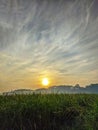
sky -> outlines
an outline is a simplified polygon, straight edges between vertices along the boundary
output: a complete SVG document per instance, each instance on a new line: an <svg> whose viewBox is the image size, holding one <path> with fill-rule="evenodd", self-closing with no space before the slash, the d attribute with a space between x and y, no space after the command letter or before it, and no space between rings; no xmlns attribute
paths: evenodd
<svg viewBox="0 0 98 130"><path fill-rule="evenodd" d="M82 86L93 83L98 83L98 0L0 0L0 92L23 88L26 89L34 89L44 87L41 83L42 79L48 77L50 84L50 86L55 85L72 85L79 84Z"/></svg>

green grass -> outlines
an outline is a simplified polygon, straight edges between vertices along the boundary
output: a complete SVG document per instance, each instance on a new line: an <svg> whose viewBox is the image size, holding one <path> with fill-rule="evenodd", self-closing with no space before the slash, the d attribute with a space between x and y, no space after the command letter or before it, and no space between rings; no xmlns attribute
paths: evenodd
<svg viewBox="0 0 98 130"><path fill-rule="evenodd" d="M54 94L44 95L38 94L35 94L31 95L22 95L4 96L0 96L0 130L98 130L98 95L94 95L88 94L89 95L83 94Z"/></svg>

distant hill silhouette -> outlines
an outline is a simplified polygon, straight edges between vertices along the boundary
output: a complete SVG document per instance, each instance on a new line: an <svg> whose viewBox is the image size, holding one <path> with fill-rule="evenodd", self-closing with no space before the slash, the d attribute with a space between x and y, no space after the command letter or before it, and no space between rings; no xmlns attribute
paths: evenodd
<svg viewBox="0 0 98 130"><path fill-rule="evenodd" d="M50 93L59 93L57 94L62 93L70 93L68 94L73 93L71 94L78 93L92 93L97 94L98 92L98 84L91 84L85 87L85 88L79 86L81 85L78 84L74 86L68 85L53 86L46 89L47 88L42 88L34 90L26 89L20 89L8 92L4 92L3 95L7 95L20 94L31 94L36 93L34 94L43 93L41 94L47 93L45 94Z"/></svg>

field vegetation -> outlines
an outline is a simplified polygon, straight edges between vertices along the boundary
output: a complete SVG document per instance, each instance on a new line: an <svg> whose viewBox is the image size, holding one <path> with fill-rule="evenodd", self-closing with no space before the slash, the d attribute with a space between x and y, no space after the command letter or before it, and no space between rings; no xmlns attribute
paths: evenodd
<svg viewBox="0 0 98 130"><path fill-rule="evenodd" d="M18 95L4 96L0 96L0 130L98 130L98 95L84 94L34 94L30 95Z"/></svg>

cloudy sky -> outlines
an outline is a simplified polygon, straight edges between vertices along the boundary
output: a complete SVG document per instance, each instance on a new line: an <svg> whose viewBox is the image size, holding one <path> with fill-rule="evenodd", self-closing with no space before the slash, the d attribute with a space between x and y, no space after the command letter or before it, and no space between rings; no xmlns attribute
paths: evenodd
<svg viewBox="0 0 98 130"><path fill-rule="evenodd" d="M27 88L34 89L42 87L41 82L42 78L46 77L49 78L51 87L53 85L70 84L74 85L78 83L82 86L92 83L98 83L98 0L0 0L0 91L7 91L15 89L23 88Z"/></svg>

